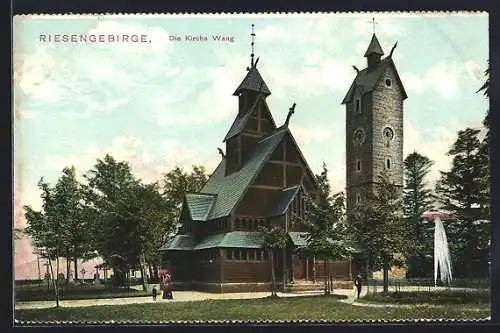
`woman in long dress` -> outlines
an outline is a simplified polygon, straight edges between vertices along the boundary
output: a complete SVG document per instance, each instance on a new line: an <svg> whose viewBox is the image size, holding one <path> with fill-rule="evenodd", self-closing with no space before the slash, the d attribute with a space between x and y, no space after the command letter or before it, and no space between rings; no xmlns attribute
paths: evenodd
<svg viewBox="0 0 500 333"><path fill-rule="evenodd" d="M163 299L173 299L172 291L172 287L171 276L168 272L163 278L162 282L163 286Z"/></svg>

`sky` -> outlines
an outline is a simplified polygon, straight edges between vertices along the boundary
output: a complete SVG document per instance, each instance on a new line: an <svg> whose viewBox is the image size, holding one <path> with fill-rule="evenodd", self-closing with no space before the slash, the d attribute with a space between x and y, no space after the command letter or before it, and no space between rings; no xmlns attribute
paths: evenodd
<svg viewBox="0 0 500 333"><path fill-rule="evenodd" d="M450 159L446 154L461 128L481 126L489 102L476 90L482 85L488 58L488 17L486 13L424 14L395 13L333 14L166 15L36 16L18 16L14 18L13 39L14 69L14 220L16 226L25 226L22 205L42 208L37 182L42 178L54 185L65 166L74 165L80 177L107 153L130 163L135 174L145 182L154 182L177 165L189 170L193 164L203 164L212 172L220 160L216 147L224 148L222 141L237 113L237 97L231 95L246 74L251 52L251 24L255 24L255 55L260 58L258 68L272 94L266 99L278 126L283 123L292 102L298 104L289 126L313 172L319 173L323 162L328 165L333 192L345 189L345 109L341 102L355 76L354 65L361 69L367 65L364 54L373 33L372 17L376 17L375 32L386 55L397 40L393 58L408 96L404 106L404 155L417 151L435 162L427 181L432 187L441 170L448 171ZM57 34L85 34L146 35L147 43L81 43L40 41L40 37ZM15 243L15 267L34 261L28 239ZM186 36L207 36L207 41L186 41ZM233 42L214 41L212 37L217 35L233 38ZM181 41L172 41L170 36L179 36Z"/></svg>

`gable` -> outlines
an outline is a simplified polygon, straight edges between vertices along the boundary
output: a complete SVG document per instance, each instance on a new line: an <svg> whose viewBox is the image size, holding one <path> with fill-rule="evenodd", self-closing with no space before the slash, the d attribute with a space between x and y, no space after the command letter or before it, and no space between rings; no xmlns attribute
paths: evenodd
<svg viewBox="0 0 500 333"><path fill-rule="evenodd" d="M270 133L276 129L276 125L265 99L262 94L259 94L253 104L248 111L236 117L232 124L223 141L224 142L243 132L265 135ZM259 119L261 120L259 125Z"/></svg>
<svg viewBox="0 0 500 333"><path fill-rule="evenodd" d="M263 98L259 98L252 109L245 125L243 129L243 132L258 134L262 136L268 134L272 132L276 129L276 125L268 106L267 101Z"/></svg>
<svg viewBox="0 0 500 333"><path fill-rule="evenodd" d="M293 135L289 130L288 134L287 151L287 161L288 159L289 151L293 151L295 153L290 155L290 160L294 159L298 161L305 167L306 175L305 175L312 188L306 188L307 191L312 194L316 192L318 185L316 179L316 177L309 166L296 141L293 136Z"/></svg>
<svg viewBox="0 0 500 333"><path fill-rule="evenodd" d="M185 207L187 207L190 216L193 221L206 221L207 218L213 205L216 200L216 195L212 194L192 193L187 193L185 197Z"/></svg>
<svg viewBox="0 0 500 333"><path fill-rule="evenodd" d="M243 197L252 182L259 173L261 169L283 137L288 129L281 129L259 140L255 150L249 157L239 170L226 175L225 171L226 157L222 160L216 169L212 174L200 192L206 194L217 194L217 198L207 219L211 219L228 216Z"/></svg>

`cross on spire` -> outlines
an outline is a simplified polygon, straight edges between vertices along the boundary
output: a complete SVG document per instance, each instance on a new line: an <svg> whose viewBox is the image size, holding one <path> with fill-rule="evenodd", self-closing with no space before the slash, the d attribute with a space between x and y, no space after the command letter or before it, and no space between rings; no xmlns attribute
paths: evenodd
<svg viewBox="0 0 500 333"><path fill-rule="evenodd" d="M255 66L254 65L254 43L255 39L254 24L252 24L251 27L252 31L251 29L251 67Z"/></svg>
<svg viewBox="0 0 500 333"><path fill-rule="evenodd" d="M372 24L373 32L375 35L375 25L379 23L375 22L375 18L373 17L371 21L368 22L371 24Z"/></svg>

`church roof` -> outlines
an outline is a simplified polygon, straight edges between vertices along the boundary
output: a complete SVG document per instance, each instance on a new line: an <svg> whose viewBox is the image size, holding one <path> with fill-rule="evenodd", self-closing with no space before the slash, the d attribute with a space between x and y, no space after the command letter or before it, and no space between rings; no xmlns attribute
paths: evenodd
<svg viewBox="0 0 500 333"><path fill-rule="evenodd" d="M375 34L373 34L371 41L364 55L365 57L373 53L380 55L383 55L384 53L377 38Z"/></svg>
<svg viewBox="0 0 500 333"><path fill-rule="evenodd" d="M223 142L224 142L237 135L241 133L245 125L246 124L251 113L257 104L255 103L254 102L254 106L247 112L241 115L238 115L235 119L224 139Z"/></svg>
<svg viewBox="0 0 500 333"><path fill-rule="evenodd" d="M240 201L248 188L259 173L261 169L288 131L287 127L278 130L259 140L254 152L247 161L243 164L242 168L226 175L225 170L225 165L226 159L224 158L210 177L200 192L202 194L216 194L217 197L211 210L206 219L213 219L229 215L233 209Z"/></svg>
<svg viewBox="0 0 500 333"><path fill-rule="evenodd" d="M252 66L249 70L247 74L236 90L232 95L238 95L243 90L251 90L257 92L261 91L266 96L272 94L263 79L256 67L257 66ZM262 83L262 88L260 87Z"/></svg>
<svg viewBox="0 0 500 333"><path fill-rule="evenodd" d="M212 207L216 200L217 196L213 194L195 193L188 193L185 198L190 214L192 221L205 221L209 214Z"/></svg>
<svg viewBox="0 0 500 333"><path fill-rule="evenodd" d="M168 241L161 247L160 247L159 251L172 251L179 250L177 251L188 250L192 250L194 245L194 240L192 236L187 234L178 234Z"/></svg>
<svg viewBox="0 0 500 333"><path fill-rule="evenodd" d="M282 188L281 192L276 200L273 204L269 212L267 217L275 217L283 215L287 211L288 207L299 191L302 185L298 184L297 185L283 189Z"/></svg>
<svg viewBox="0 0 500 333"><path fill-rule="evenodd" d="M370 69L366 68L358 72L357 76L355 78L341 104L345 104L351 101L354 92L357 87L361 88L363 94L373 91L377 83L382 76L385 71L388 67L392 66L403 93L403 98L407 98L407 95L405 91L396 69L391 57L387 57L382 59L378 65L374 69Z"/></svg>
<svg viewBox="0 0 500 333"><path fill-rule="evenodd" d="M260 232L231 231L231 232L213 235L207 237L194 247L194 250L200 250L210 248L262 248L264 241L264 234Z"/></svg>

